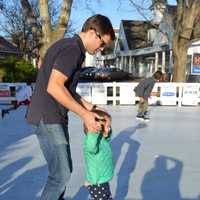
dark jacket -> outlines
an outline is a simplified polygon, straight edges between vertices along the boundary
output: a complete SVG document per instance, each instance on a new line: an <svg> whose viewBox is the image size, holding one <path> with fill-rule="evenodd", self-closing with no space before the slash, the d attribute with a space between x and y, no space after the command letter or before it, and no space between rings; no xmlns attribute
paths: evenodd
<svg viewBox="0 0 200 200"><path fill-rule="evenodd" d="M134 89L134 91L136 95L136 96L141 97L142 97L147 100L151 93L156 81L153 77L148 77L150 78L146 78L139 83Z"/></svg>

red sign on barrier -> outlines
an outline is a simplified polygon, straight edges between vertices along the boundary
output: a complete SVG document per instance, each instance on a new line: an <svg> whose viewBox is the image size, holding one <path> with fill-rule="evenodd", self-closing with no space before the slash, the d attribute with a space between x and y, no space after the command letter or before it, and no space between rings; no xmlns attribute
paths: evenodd
<svg viewBox="0 0 200 200"><path fill-rule="evenodd" d="M0 97L10 97L10 90L0 90Z"/></svg>

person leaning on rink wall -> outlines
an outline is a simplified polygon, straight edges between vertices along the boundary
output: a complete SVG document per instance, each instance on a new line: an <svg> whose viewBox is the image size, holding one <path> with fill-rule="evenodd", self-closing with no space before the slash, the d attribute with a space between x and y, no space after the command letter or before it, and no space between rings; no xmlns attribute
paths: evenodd
<svg viewBox="0 0 200 200"><path fill-rule="evenodd" d="M163 77L162 73L161 71L157 71L152 75L154 76L146 78L140 82L139 83L134 89L135 94L139 97L138 110L138 112L136 118L140 120L142 120L149 121L150 119L148 112L148 99L151 95L158 95L156 94L152 94L153 86L154 88L155 83L161 81Z"/></svg>

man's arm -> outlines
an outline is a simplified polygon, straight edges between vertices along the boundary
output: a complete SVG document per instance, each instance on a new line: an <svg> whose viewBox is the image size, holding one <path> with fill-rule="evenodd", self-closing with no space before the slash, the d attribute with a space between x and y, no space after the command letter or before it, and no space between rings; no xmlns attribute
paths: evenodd
<svg viewBox="0 0 200 200"><path fill-rule="evenodd" d="M62 105L67 108L71 111L77 114L83 120L86 125L87 128L96 132L97 131L99 130L98 124L95 120L95 117L99 118L100 117L96 114L89 111L82 106L73 98L68 90L64 85L65 81L69 80L67 79L69 78L59 71L55 69L53 69L50 76L47 88L47 92L58 102Z"/></svg>
<svg viewBox="0 0 200 200"><path fill-rule="evenodd" d="M82 97L81 96L80 100L82 104L87 110L91 111L94 105L91 103L87 101Z"/></svg>

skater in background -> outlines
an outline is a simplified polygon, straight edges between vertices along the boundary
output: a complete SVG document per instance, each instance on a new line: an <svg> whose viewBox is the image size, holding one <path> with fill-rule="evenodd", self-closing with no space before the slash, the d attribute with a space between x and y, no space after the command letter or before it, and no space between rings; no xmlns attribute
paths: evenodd
<svg viewBox="0 0 200 200"><path fill-rule="evenodd" d="M107 113L101 110L93 110L93 112L97 114L103 118L97 121L100 127L99 131L95 132L89 129L88 130L84 123L84 130L85 134L83 146L84 157L85 161L85 165L86 179L85 186L88 190L90 195L90 200L111 200L112 198L109 183L113 176L114 167L113 166L112 151L111 146L109 142L111 137L112 132L111 127L108 133L105 129L105 125L106 119L111 121L111 116Z"/></svg>
<svg viewBox="0 0 200 200"><path fill-rule="evenodd" d="M138 112L136 118L142 120L146 120L146 121L150 120L148 112L148 99L151 95L152 90L156 82L158 82L162 80L163 76L161 71L157 71L152 75L154 76L146 78L139 83L134 89L135 94L139 97L138 110ZM154 93L153 95L158 95Z"/></svg>
<svg viewBox="0 0 200 200"><path fill-rule="evenodd" d="M1 109L1 117L4 118L5 114L9 114L10 111L15 110L22 105L28 105L30 104L30 100L32 95L32 89L30 84L26 84L28 85L20 85L15 88L17 88L15 92L16 94L16 100L12 101L12 106L4 109Z"/></svg>

